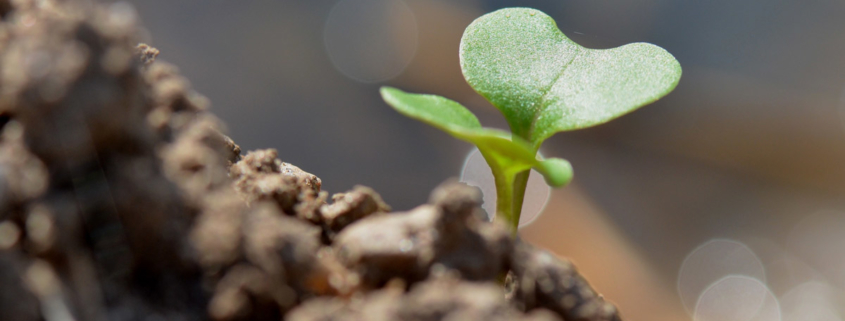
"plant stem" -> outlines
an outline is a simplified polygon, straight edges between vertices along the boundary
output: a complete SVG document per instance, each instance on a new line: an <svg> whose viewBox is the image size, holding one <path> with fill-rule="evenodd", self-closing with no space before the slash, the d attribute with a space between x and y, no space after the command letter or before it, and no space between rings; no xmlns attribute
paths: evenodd
<svg viewBox="0 0 845 321"><path fill-rule="evenodd" d="M518 226L518 212L514 213L513 199L514 176L500 171L498 174L494 172L494 176L496 187L497 196L496 211L496 218L506 220L506 224L510 227L513 235L516 235L516 229Z"/></svg>
<svg viewBox="0 0 845 321"><path fill-rule="evenodd" d="M516 174L513 179L511 191L513 196L512 209L512 215L513 219L509 222L512 228L512 235L516 237L518 230L524 198L531 170L530 168ZM514 132L514 136L518 136L527 141L530 141L531 134L527 132ZM539 144L535 144L534 149L536 155Z"/></svg>
<svg viewBox="0 0 845 321"><path fill-rule="evenodd" d="M512 211L514 220L510 222L513 228L513 234L516 235L516 231L518 230L519 222L525 194L529 177L531 170L529 169L518 173L515 175L512 188L513 194Z"/></svg>
<svg viewBox="0 0 845 321"><path fill-rule="evenodd" d="M512 236L516 236L517 234L523 201L529 175L531 170L530 169L515 173L513 171L505 170L505 166L499 163L496 158L481 152L490 167L494 177L497 197L496 204L496 219L504 219L511 230Z"/></svg>

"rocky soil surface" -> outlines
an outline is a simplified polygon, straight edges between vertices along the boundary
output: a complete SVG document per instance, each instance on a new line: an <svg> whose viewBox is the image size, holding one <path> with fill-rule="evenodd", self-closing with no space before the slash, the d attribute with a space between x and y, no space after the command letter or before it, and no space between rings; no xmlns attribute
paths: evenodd
<svg viewBox="0 0 845 321"><path fill-rule="evenodd" d="M28 0L0 0L0 285L0 320L290 320L294 321L341 320L620 320L615 308L593 291L570 263L510 237L506 227L484 221L479 190L450 180L432 192L430 202L407 212L393 212L374 190L362 186L328 197L318 177L280 160L276 149L243 152L223 133L223 123L207 111L209 104L172 65L155 60L158 50L137 42L144 31L137 25L133 10L125 3L99 4L90 1Z"/></svg>

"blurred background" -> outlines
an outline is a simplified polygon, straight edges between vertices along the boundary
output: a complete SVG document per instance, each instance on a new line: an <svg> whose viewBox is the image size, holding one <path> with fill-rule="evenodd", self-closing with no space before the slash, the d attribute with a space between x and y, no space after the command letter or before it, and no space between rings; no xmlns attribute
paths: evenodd
<svg viewBox="0 0 845 321"><path fill-rule="evenodd" d="M324 191L343 192L358 184L374 187L395 210L406 210L425 202L431 189L449 177L457 176L472 147L426 125L399 115L379 99L378 87L389 84L411 92L433 93L457 100L475 112L485 126L507 128L501 115L463 81L458 60L458 48L463 29L479 15L508 6L536 7L553 17L566 35L587 48L611 48L631 42L653 42L675 55L685 71L676 90L660 101L606 125L554 136L544 143L543 154L570 160L577 174L573 184L553 192L540 218L520 231L523 238L573 260L596 288L619 306L626 320L844 320L845 312L845 126L845 2L832 0L727 0L689 1L651 0L557 1L473 0L339 0L311 1L133 0L140 17L151 34L151 44L161 50L160 59L176 64L199 92L211 98L213 111L228 124L230 136L245 150L277 148L281 159L322 177Z"/></svg>

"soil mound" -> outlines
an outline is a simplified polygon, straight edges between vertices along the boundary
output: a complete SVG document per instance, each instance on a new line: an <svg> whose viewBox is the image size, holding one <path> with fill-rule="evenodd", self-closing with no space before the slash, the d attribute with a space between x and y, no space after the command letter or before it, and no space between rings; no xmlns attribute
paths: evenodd
<svg viewBox="0 0 845 321"><path fill-rule="evenodd" d="M239 147L223 133L223 123L207 111L208 103L172 65L156 60L157 49L136 42L142 32L130 7L123 3L102 5L87 1L0 1L0 273L0 320L540 320L619 320L616 309L596 294L569 263L511 238L502 226L484 221L479 190L450 180L433 192L430 202L405 213L393 212L374 190L361 186L329 198L318 177L279 160L277 150L257 150L242 155Z"/></svg>

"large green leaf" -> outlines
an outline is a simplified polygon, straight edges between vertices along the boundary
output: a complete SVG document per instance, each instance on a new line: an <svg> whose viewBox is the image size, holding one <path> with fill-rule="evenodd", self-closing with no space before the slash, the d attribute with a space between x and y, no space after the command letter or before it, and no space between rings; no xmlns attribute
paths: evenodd
<svg viewBox="0 0 845 321"><path fill-rule="evenodd" d="M544 140L557 132L583 128L604 123L656 100L672 91L680 79L681 67L674 57L662 48L646 43L635 43L611 49L599 50L585 48L568 39L557 27L552 18L538 10L526 8L508 8L489 13L475 20L465 31L460 46L460 58L463 74L470 85L503 113L514 134L527 139L536 150Z"/></svg>
<svg viewBox="0 0 845 321"><path fill-rule="evenodd" d="M440 129L455 137L469 142L477 146L496 175L511 178L518 173L533 168L537 169L551 186L562 186L568 183L572 177L572 170L570 165L567 161L560 159L538 159L536 153L526 141L518 137L514 137L509 133L501 130L481 127L479 121L468 109L456 102L440 96L408 93L395 88L387 87L382 87L381 94L384 100L397 111L406 116L422 121Z"/></svg>

